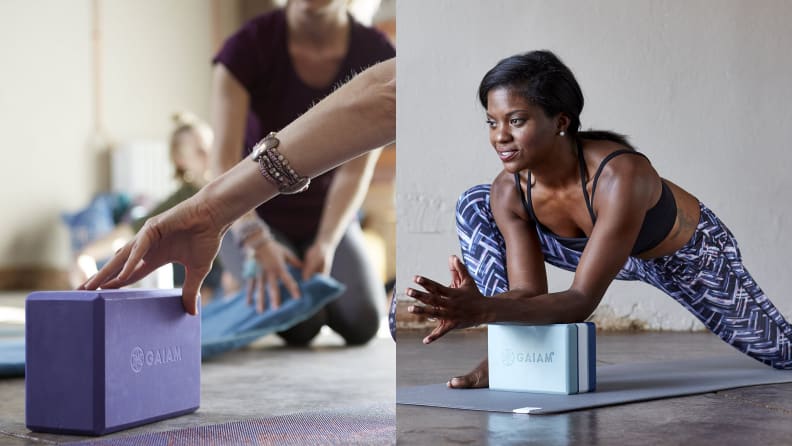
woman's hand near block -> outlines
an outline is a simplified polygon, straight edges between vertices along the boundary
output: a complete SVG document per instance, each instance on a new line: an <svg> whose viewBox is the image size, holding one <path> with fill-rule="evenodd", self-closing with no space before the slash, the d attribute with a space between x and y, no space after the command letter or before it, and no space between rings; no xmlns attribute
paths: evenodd
<svg viewBox="0 0 792 446"><path fill-rule="evenodd" d="M186 312L197 314L198 291L219 248L220 241L232 222L247 212L278 194L278 185L261 175L259 163L246 159L205 187L190 199L148 221L134 238L126 245L93 277L78 288L85 289L120 287L133 283L163 264L177 262L185 265L186 275L182 297ZM395 58L371 67L337 90L278 133L280 155L289 160L290 167L300 175L314 177L365 152L391 143L395 138Z"/></svg>
<svg viewBox="0 0 792 446"><path fill-rule="evenodd" d="M423 339L424 344L428 344L438 339L453 329L458 328L464 328L479 325L490 321L492 316L487 305L484 297L479 291L473 279L457 256L450 256L449 261L449 267L452 279L451 284L447 287L425 277L419 276L414 277L415 283L423 287L426 291L422 291L412 288L407 288L407 295L421 301L425 306L411 305L408 310L414 314L424 315L430 318L439 319L439 323L431 333Z"/></svg>

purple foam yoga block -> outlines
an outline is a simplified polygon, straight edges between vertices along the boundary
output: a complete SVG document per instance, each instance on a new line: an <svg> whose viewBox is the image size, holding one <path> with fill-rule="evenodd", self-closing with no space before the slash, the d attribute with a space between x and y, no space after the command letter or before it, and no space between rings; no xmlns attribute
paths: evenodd
<svg viewBox="0 0 792 446"><path fill-rule="evenodd" d="M26 300L26 424L32 431L99 435L195 411L200 404L200 317L188 315L183 309L180 290L123 290L33 292Z"/></svg>

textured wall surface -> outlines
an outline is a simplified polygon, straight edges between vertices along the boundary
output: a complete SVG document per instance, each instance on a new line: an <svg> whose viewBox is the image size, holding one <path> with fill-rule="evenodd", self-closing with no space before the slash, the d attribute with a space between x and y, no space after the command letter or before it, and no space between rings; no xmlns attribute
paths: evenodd
<svg viewBox="0 0 792 446"><path fill-rule="evenodd" d="M612 129L629 135L635 146L648 155L661 175L688 190L717 212L739 239L745 263L760 285L785 314L792 315L788 253L792 247L789 225L792 220L792 176L788 174L792 161L792 89L789 84L792 73L792 31L788 25L792 4L784 1L613 1L582 2L437 0L430 2L399 2L398 121L397 216L399 220L397 239L398 288L401 295L415 272L447 281L446 256L458 252L454 224L454 206L459 193L473 184L490 182L500 170L500 163L489 145L484 114L476 99L476 88L483 74L504 56L533 49L552 49L571 67L583 89L586 103L582 117L583 128ZM639 326L653 329L686 330L702 326L670 298L644 284L623 282L612 285L597 312L598 321L609 327ZM548 267L551 290L563 290L571 283L571 274Z"/></svg>

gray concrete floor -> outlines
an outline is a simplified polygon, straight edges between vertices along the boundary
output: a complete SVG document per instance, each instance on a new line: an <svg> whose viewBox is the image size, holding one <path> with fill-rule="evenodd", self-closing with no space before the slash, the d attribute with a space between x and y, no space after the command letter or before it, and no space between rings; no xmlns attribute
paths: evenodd
<svg viewBox="0 0 792 446"><path fill-rule="evenodd" d="M333 333L324 330L309 349L285 348L276 336L266 337L245 350L225 354L202 365L201 408L195 413L104 436L103 439L147 432L163 431L199 425L204 425L304 412L331 411L377 406L393 407L395 403L395 346L387 332L387 322L378 337L364 347L343 347L343 340ZM0 379L0 445L25 445L56 444L93 437L68 436L33 433L26 428L24 422L24 379ZM14 326L14 321L3 320L3 314L13 316L15 311L7 309L21 307L23 297L0 296L0 330Z"/></svg>
<svg viewBox="0 0 792 446"><path fill-rule="evenodd" d="M487 444L500 445L523 444L560 445L792 445L792 383L744 388L687 397L667 399L551 415L508 414L402 405L397 405L398 443L407 445L454 444ZM400 331L397 347L397 385L404 386L446 382L451 377L468 371L486 356L486 331L465 331L453 333L429 346L421 345L420 340L425 333L416 331ZM709 333L654 333L614 334L598 333L597 346L598 365L725 355L740 353Z"/></svg>

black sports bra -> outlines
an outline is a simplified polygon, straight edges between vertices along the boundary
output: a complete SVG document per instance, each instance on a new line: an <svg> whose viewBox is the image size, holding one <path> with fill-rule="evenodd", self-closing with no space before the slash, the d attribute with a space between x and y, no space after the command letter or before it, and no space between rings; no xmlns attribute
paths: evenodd
<svg viewBox="0 0 792 446"><path fill-rule="evenodd" d="M657 203L647 211L639 234L631 252L633 256L652 249L665 239L673 227L677 216L677 206L672 192L664 180L662 182L662 193ZM632 154L642 156L648 160L644 154L633 150L625 149L615 151L606 156L600 164L595 174L592 188L591 197L589 197L586 187L588 180L588 175L582 152L582 147L578 144L578 153L580 173L584 198L593 224L597 223L592 204L599 177L605 165L614 157L624 154ZM519 174L514 174L515 182L525 208L529 215L540 228L555 238L564 246L576 251L582 252L588 241L588 237L562 237L555 234L538 220L533 210L530 190L531 186L529 170L527 192L523 192L520 182Z"/></svg>

